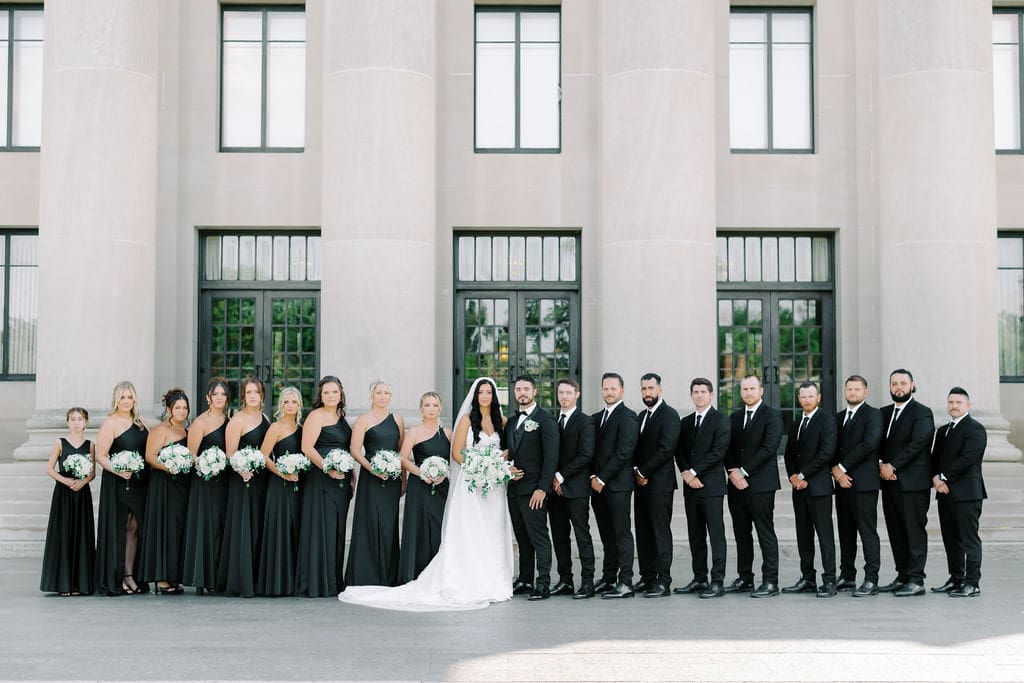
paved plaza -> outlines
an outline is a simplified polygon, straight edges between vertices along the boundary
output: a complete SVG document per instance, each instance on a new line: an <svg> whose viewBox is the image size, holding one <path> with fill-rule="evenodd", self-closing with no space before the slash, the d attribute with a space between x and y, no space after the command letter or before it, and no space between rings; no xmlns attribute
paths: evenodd
<svg viewBox="0 0 1024 683"><path fill-rule="evenodd" d="M332 599L230 599L196 595L60 598L38 592L38 558L0 558L0 680L483 680L882 681L1024 681L1024 587L1019 544L987 547L981 598L959 600L937 595L900 599L885 595L860 600L845 594L826 600L804 595L758 600L736 595L713 600L690 598L573 601L562 597L535 604L520 598L479 611L455 613L401 613L343 605ZM796 549L783 546L782 584L797 579ZM941 547L932 545L929 558L930 586L944 580ZM688 556L679 549L673 566L678 583L688 581ZM883 550L883 580L889 579L887 550Z"/></svg>

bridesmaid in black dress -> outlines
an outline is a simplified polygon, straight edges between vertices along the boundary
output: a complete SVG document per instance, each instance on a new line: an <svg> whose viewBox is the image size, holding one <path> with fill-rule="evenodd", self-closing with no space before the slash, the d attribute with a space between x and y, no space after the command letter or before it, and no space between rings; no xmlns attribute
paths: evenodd
<svg viewBox="0 0 1024 683"><path fill-rule="evenodd" d="M98 432L96 448L97 465L102 469L96 552L96 590L99 594L110 596L148 592L148 584L135 581L136 561L144 515L148 478L146 468L135 475L128 472L114 472L109 455L124 451L133 451L143 456L149 431L138 412L136 391L131 382L123 381L114 387L111 411Z"/></svg>
<svg viewBox="0 0 1024 683"><path fill-rule="evenodd" d="M371 411L359 417L353 428L351 453L362 467L358 479L350 554L346 570L345 580L348 585L372 585L395 586L398 581L399 537L398 509L405 482L405 476L394 479L388 479L371 471L370 459L380 450L398 451L404 431L404 421L387 410L392 394L390 386L382 381L375 381L370 386Z"/></svg>
<svg viewBox="0 0 1024 683"><path fill-rule="evenodd" d="M237 473L229 467L225 471L229 479L229 488L222 549L218 571L217 590L227 596L253 597L255 593L255 580L261 548L261 537L268 476L265 467L253 472ZM226 453L229 459L237 450L248 447L259 449L270 425L268 418L261 412L266 392L261 380L252 375L242 380L241 387L244 404L242 409L230 419L226 433Z"/></svg>
<svg viewBox="0 0 1024 683"><path fill-rule="evenodd" d="M197 594L214 591L216 586L216 575L222 542L230 472L227 465L225 470L208 480L195 471L191 479L186 525L183 584L196 587ZM225 413L230 393L225 379L217 377L210 380L206 397L208 409L196 418L188 430L188 448L196 458L212 446L226 452L226 430L228 421Z"/></svg>
<svg viewBox="0 0 1024 683"><path fill-rule="evenodd" d="M280 392L275 421L270 427L264 439L261 450L267 459L267 469L271 475L268 481L262 545L256 589L258 594L268 596L292 596L295 592L295 574L299 529L301 490L299 486L300 474L283 474L276 466L277 459L286 454L301 454L301 429L300 424L302 401L300 392L294 387L286 387Z"/></svg>
<svg viewBox="0 0 1024 683"><path fill-rule="evenodd" d="M442 406L440 396L437 392L427 392L420 398L420 412L423 419L421 424L408 430L402 443L402 467L409 473L403 519L398 582L403 584L415 579L437 553L441 538L441 526L449 485L447 477L429 481L423 481L419 467L427 458L437 456L448 462L451 449L451 432L440 425L439 418Z"/></svg>
<svg viewBox="0 0 1024 683"><path fill-rule="evenodd" d="M190 483L193 475L191 471L172 475L158 459L161 449L174 444L185 446L187 439L186 424L190 410L188 398L182 389L174 388L165 393L163 400L164 412L161 423L151 430L147 440L145 458L150 474L146 505L143 552L141 577L144 581L155 582L158 594L177 595L184 592L181 586L183 571L185 528Z"/></svg>
<svg viewBox="0 0 1024 683"><path fill-rule="evenodd" d="M302 507L298 555L296 595L308 597L334 597L344 589L344 568L345 538L348 510L352 495L352 483L348 476L335 470L323 471L323 455L334 449L349 450L352 430L345 418L345 395L341 381L335 376L327 375L320 380L312 411L303 424L302 451L312 462L312 468L302 481Z"/></svg>
<svg viewBox="0 0 1024 683"><path fill-rule="evenodd" d="M74 407L65 413L70 434L56 441L50 455L47 474L56 481L52 498L43 556L40 589L45 592L55 592L62 596L90 594L94 591L95 536L90 482L95 478L95 454L91 442L83 437L88 421L88 413L84 408ZM79 479L64 465L72 453L84 455L94 466L87 478Z"/></svg>

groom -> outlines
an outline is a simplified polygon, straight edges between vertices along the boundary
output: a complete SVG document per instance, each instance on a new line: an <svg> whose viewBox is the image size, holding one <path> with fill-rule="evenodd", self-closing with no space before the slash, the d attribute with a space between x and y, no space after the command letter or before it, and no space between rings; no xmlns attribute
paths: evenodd
<svg viewBox="0 0 1024 683"><path fill-rule="evenodd" d="M506 440L510 461L514 461L513 479L508 486L508 503L513 528L519 549L519 576L513 591L519 594L529 591L529 600L543 600L551 597L549 589L552 549L547 523L546 498L550 493L559 455L559 433L556 421L550 414L535 403L536 387L533 377L524 375L516 378L513 388L514 396L519 409L506 423ZM533 583L535 558L537 569L537 580Z"/></svg>

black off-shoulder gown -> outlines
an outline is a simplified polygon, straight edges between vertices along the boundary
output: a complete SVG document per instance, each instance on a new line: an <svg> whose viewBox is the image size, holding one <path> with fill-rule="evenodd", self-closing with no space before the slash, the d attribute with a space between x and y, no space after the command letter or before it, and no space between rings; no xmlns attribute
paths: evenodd
<svg viewBox="0 0 1024 683"><path fill-rule="evenodd" d="M128 516L132 515L136 519L139 538L133 576L142 592L148 592L148 585L138 578L143 572L141 564L144 553L144 518L149 470L145 468L127 482L120 477L106 470L102 471L97 533L96 558L96 593L111 596L124 594L123 587ZM143 457L148 433L147 428L133 424L114 439L109 450L110 455L123 451L134 451Z"/></svg>
<svg viewBox="0 0 1024 683"><path fill-rule="evenodd" d="M183 584L210 591L215 591L218 565L223 541L224 522L227 505L229 477L235 475L228 464L223 471L208 481L193 471L190 489L186 525ZM195 457L214 446L226 451L226 429L228 421L226 417L221 426L203 437Z"/></svg>
<svg viewBox="0 0 1024 683"><path fill-rule="evenodd" d="M255 596L255 582L261 549L261 536L269 472L264 467L254 473L247 485L230 466L223 472L229 476L228 497L223 540L217 578L217 591L227 596L250 597ZM250 447L259 449L270 424L265 414L260 425L239 437L239 449Z"/></svg>
<svg viewBox="0 0 1024 683"><path fill-rule="evenodd" d="M441 538L441 525L449 488L448 478L436 486L425 483L420 477L409 475L407 484L404 509L399 567L399 584L404 584L416 578L438 552ZM451 445L442 427L433 436L413 446L412 452L415 463L420 466L426 458L437 456L448 462Z"/></svg>
<svg viewBox="0 0 1024 683"><path fill-rule="evenodd" d="M176 475L151 467L149 485L147 494L144 536L146 540L141 575L144 582L166 581L176 585L182 582L183 573L185 530L190 483L193 476L191 471ZM173 443L185 446L188 437Z"/></svg>
<svg viewBox="0 0 1024 683"><path fill-rule="evenodd" d="M309 471L299 474L300 483L287 481L269 472L264 519L262 549L259 564L256 592L261 595L272 596L289 596L294 594L296 585L295 577L303 480L308 476ZM301 454L301 426L294 433L277 441L270 457L276 462L279 457L289 453Z"/></svg>
<svg viewBox="0 0 1024 683"><path fill-rule="evenodd" d="M94 589L95 551L95 535L91 489L88 485L75 492L60 482L55 482L51 503L42 563L40 590L46 592L91 594ZM58 457L56 468L59 474L70 477L75 476L65 468L65 461L71 454L78 453L90 458L90 441L86 440L77 448L61 437L61 451Z"/></svg>

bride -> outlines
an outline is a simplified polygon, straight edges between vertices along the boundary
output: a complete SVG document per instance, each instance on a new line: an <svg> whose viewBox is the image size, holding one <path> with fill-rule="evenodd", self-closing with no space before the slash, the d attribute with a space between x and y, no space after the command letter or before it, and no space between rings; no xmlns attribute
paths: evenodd
<svg viewBox="0 0 1024 683"><path fill-rule="evenodd" d="M462 450L468 444L474 446L495 445L504 450L504 421L497 398L495 381L485 377L475 380L458 413L452 445L449 495L443 517L440 546L437 554L416 580L394 588L375 586L351 586L339 594L339 601L381 608L410 611L436 611L481 609L490 603L511 599L513 576L512 534L504 487L490 492L485 498L468 491L461 474Z"/></svg>

